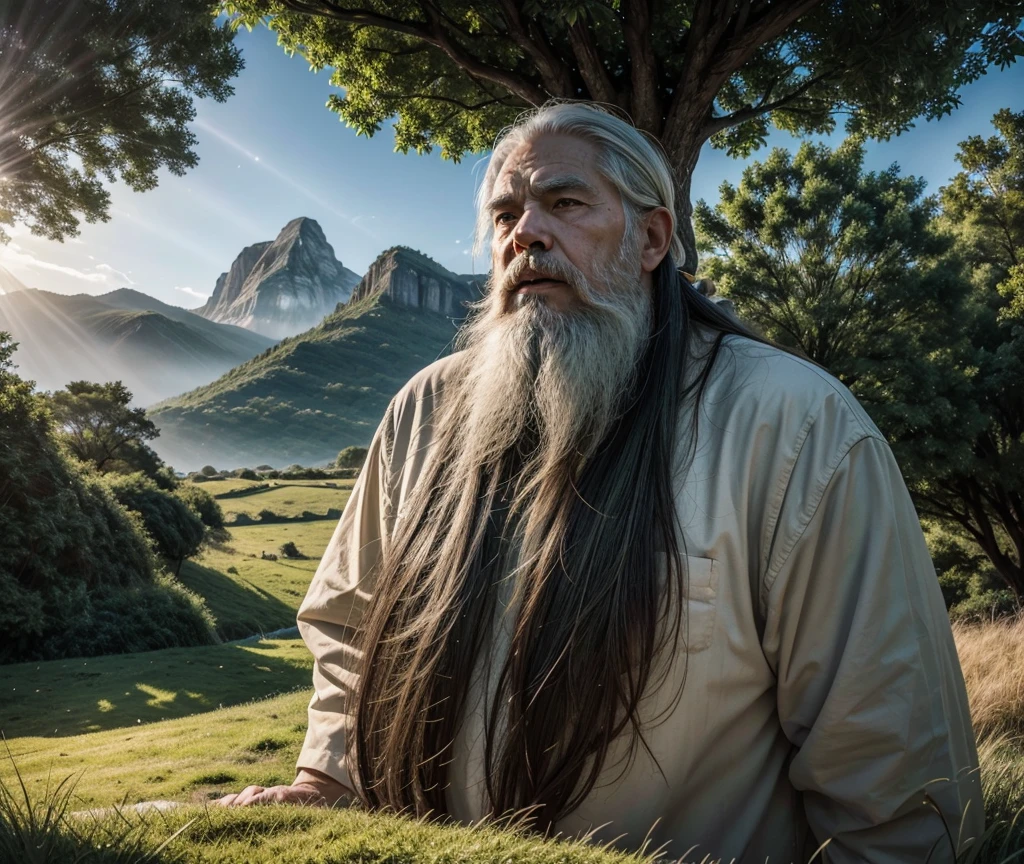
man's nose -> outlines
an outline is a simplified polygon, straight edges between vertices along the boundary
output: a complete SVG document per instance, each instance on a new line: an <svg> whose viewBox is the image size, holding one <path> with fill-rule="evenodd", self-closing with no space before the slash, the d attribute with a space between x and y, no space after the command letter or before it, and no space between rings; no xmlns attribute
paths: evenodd
<svg viewBox="0 0 1024 864"><path fill-rule="evenodd" d="M550 251L553 244L553 238L547 221L543 213L538 212L535 208L527 207L517 221L511 235L514 255L517 255L529 248L540 249Z"/></svg>

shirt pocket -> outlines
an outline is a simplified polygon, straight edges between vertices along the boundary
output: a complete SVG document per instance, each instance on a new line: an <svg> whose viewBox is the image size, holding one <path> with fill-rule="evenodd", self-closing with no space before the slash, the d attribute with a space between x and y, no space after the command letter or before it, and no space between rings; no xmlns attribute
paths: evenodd
<svg viewBox="0 0 1024 864"><path fill-rule="evenodd" d="M712 644L717 616L718 572L715 559L687 555L684 562L687 569L686 594L687 601L686 642L688 654L692 654L706 650Z"/></svg>

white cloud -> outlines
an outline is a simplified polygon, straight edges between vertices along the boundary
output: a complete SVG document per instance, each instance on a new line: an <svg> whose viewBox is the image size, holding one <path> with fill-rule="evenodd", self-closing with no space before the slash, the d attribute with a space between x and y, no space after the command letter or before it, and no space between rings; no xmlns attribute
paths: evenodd
<svg viewBox="0 0 1024 864"><path fill-rule="evenodd" d="M209 294L205 294L187 286L174 286L174 290L182 292L201 300L205 301L209 298Z"/></svg>
<svg viewBox="0 0 1024 864"><path fill-rule="evenodd" d="M101 263L96 265L95 269L102 272L118 278L121 281L126 282L131 285L137 284L125 273L114 268L110 265L105 263Z"/></svg>
<svg viewBox="0 0 1024 864"><path fill-rule="evenodd" d="M0 263L14 268L18 267L52 271L84 281L94 283L106 283L107 275L102 272L89 272L39 259L32 254L12 243L5 246L0 246Z"/></svg>

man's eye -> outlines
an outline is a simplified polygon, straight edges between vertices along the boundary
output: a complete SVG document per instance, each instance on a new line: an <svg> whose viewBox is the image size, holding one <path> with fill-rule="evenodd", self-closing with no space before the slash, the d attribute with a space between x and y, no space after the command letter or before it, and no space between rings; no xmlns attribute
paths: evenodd
<svg viewBox="0 0 1024 864"><path fill-rule="evenodd" d="M562 204L580 204L583 203L575 199L562 198L555 202L555 208Z"/></svg>
<svg viewBox="0 0 1024 864"><path fill-rule="evenodd" d="M507 212L498 214L495 218L495 222L499 224L507 224L508 222L505 217L511 217L511 220L515 218L514 214Z"/></svg>

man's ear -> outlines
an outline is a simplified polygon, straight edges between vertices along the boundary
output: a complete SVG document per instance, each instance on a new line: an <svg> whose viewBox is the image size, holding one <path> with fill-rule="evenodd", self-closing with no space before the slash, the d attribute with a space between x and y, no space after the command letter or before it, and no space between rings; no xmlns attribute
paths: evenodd
<svg viewBox="0 0 1024 864"><path fill-rule="evenodd" d="M669 250L674 233L674 216L666 207L657 207L644 215L644 231L642 236L641 253L641 271L647 273L652 273L662 261Z"/></svg>

